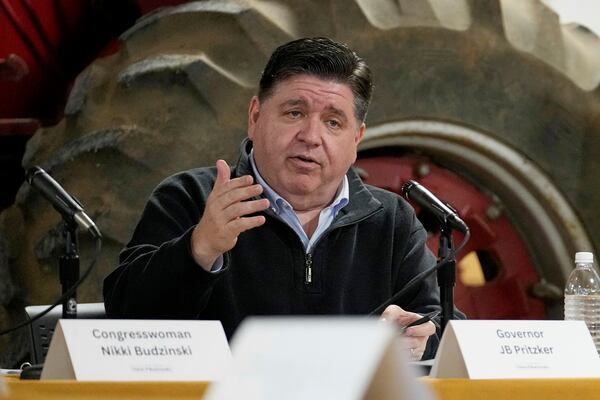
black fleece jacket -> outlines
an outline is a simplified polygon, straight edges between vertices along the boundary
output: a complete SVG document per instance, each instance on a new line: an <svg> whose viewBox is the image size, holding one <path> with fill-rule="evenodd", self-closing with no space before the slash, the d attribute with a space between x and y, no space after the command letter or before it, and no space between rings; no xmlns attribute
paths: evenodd
<svg viewBox="0 0 600 400"><path fill-rule="evenodd" d="M266 213L265 225L240 234L235 247L224 255L224 267L217 273L207 272L194 262L190 250L191 233L202 215L206 200L214 184L217 170L213 167L189 170L167 178L153 192L130 241L120 254L120 266L104 280L104 297L107 315L112 318L213 319L221 321L229 338L245 316L253 315L367 314L399 290L413 277L435 263L435 258L425 246L426 232L415 216L413 209L398 195L363 183L354 171L348 171L350 201L338 214L331 225L307 255L297 234L281 220ZM419 313L425 313L439 308L439 291L433 275L397 302L404 309ZM252 142L244 140L238 165L232 170L232 176L253 175L248 157ZM437 347L438 337L430 337L424 358L432 358ZM312 260L312 283L305 283L306 262Z"/></svg>

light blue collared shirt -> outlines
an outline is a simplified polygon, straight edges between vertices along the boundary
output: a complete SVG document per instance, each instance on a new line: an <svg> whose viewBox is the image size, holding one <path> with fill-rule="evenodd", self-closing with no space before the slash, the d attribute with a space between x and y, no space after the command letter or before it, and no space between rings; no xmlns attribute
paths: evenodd
<svg viewBox="0 0 600 400"><path fill-rule="evenodd" d="M320 212L318 225L310 240L304 230L292 206L283 198L272 189L261 176L255 164L253 153L251 149L250 157L250 161L256 180L263 188L263 195L270 201L270 207L266 211L280 219L292 228L302 242L305 252L308 254L316 242L331 224L339 211L349 203L349 186L347 176L344 175L341 187L338 191L336 196L332 202ZM223 257L221 254L214 263L210 272L219 272L223 266Z"/></svg>
<svg viewBox="0 0 600 400"><path fill-rule="evenodd" d="M278 217L293 229L301 241L306 253L310 253L313 246L331 224L339 211L349 203L349 186L347 176L344 175L341 186L332 202L320 212L318 225L310 240L305 232L292 206L282 197L273 190L266 182L261 175L256 166L252 150L250 154L250 161L256 180L263 188L263 194L270 202L270 207L267 211Z"/></svg>

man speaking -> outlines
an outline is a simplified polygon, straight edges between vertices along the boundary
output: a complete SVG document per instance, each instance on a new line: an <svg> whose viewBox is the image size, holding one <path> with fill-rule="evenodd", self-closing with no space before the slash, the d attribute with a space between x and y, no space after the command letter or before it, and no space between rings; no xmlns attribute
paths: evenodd
<svg viewBox="0 0 600 400"><path fill-rule="evenodd" d="M104 296L108 316L114 318L219 319L229 337L247 315L367 314L402 288L410 279L435 263L435 258L425 246L426 233L410 206L396 194L364 184L351 168L356 158L358 145L365 133L365 120L372 92L371 72L365 61L344 45L325 38L304 38L281 45L272 55L261 77L258 94L251 99L248 112L248 138L242 141L238 162L233 167L218 159L214 167L192 169L167 178L153 192L130 241L120 254L120 266L105 279ZM431 276L384 311L382 318L402 326L416 320L424 313L439 309L439 294L435 279ZM407 329L405 342L413 359L432 358L439 343L434 323L428 322Z"/></svg>

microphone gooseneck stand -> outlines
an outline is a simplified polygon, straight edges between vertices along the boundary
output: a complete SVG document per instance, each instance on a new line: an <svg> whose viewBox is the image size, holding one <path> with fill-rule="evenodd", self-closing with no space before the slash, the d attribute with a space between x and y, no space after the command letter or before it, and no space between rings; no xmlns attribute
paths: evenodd
<svg viewBox="0 0 600 400"><path fill-rule="evenodd" d="M62 233L65 240L65 247L64 252L59 259L59 277L62 288L62 295L65 296L62 302L62 319L73 319L77 318L77 309L76 290L72 290L68 295L69 290L73 288L75 284L79 279L80 271L80 260L78 252L77 223L65 220L62 226Z"/></svg>
<svg viewBox="0 0 600 400"><path fill-rule="evenodd" d="M62 286L62 295L44 310L29 319L10 328L0 330L0 337L24 327L29 326L49 313L57 306L62 304L62 319L77 319L77 308L76 291L78 287L89 275L94 268L100 256L102 247L102 234L91 218L84 212L82 204L66 192L63 187L37 165L26 171L26 179L28 183L42 194L63 217L63 221L61 225L61 236L65 241L64 253L59 257L59 279ZM78 244L77 229L79 225L94 237L96 245L94 257L89 266L80 278L80 260L78 252ZM23 369L20 379L39 379L43 364L37 364Z"/></svg>
<svg viewBox="0 0 600 400"><path fill-rule="evenodd" d="M440 290L441 320L441 333L443 333L447 324L454 317L454 288L456 280L456 262L455 253L453 245L452 230L447 224L442 224L439 241L438 256L440 260L446 260L446 266L437 270L437 279Z"/></svg>
<svg viewBox="0 0 600 400"><path fill-rule="evenodd" d="M442 311L441 326L442 333L448 322L454 315L453 294L456 278L455 279L456 265L456 252L453 245L452 234L452 230L454 229L463 233L465 237L459 247L459 252L470 238L470 232L468 227L451 205L442 201L426 188L417 182L409 179L402 187L401 191L407 199L415 202L421 207L436 217L440 224L441 229L439 243L437 270L437 278L440 289L440 302Z"/></svg>

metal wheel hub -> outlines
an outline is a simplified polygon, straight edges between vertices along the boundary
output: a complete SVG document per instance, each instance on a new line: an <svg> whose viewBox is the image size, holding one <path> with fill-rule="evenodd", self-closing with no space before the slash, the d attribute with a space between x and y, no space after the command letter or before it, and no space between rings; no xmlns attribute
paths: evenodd
<svg viewBox="0 0 600 400"><path fill-rule="evenodd" d="M408 178L419 181L458 210L472 230L471 242L460 256L459 273L469 274L468 264L479 263L483 277L481 284L469 282L469 278L459 279L456 296L457 303L471 318L544 318L546 312L552 317L560 317L561 307L550 302L546 311L542 299L557 300L561 298L561 289L572 267L572 255L576 250L591 249L591 244L583 227L567 201L547 177L526 158L491 135L466 127L446 122L422 120L408 120L369 127L361 146L357 166L366 172L366 182L399 193L402 185ZM436 225L420 212L420 217L432 235L428 243L435 253L437 247Z"/></svg>

